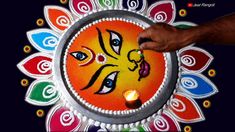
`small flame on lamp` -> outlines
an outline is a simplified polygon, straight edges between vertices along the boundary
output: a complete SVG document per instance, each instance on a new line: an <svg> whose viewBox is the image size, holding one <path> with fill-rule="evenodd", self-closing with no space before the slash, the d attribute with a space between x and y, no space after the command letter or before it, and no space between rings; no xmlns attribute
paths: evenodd
<svg viewBox="0 0 235 132"><path fill-rule="evenodd" d="M135 90L129 90L124 93L124 98L125 96L126 101L133 101L138 100L139 96L139 93Z"/></svg>
<svg viewBox="0 0 235 132"><path fill-rule="evenodd" d="M140 98L139 100L139 96L140 96L138 91L134 90L128 90L124 92L123 95L126 101L126 103L125 103L128 108L130 108L134 109L140 107L141 105L142 104Z"/></svg>

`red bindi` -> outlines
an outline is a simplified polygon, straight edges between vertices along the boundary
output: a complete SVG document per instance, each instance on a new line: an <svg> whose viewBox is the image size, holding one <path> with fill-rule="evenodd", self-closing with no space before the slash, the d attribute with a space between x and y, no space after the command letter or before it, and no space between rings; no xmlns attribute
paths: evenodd
<svg viewBox="0 0 235 132"><path fill-rule="evenodd" d="M103 62L105 60L104 56L100 55L99 55L97 59L99 60L97 61Z"/></svg>

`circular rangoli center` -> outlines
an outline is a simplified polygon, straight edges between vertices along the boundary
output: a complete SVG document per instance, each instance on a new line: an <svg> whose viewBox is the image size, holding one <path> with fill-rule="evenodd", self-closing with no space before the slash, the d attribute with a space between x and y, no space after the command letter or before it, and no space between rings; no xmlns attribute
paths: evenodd
<svg viewBox="0 0 235 132"><path fill-rule="evenodd" d="M79 101L90 107L103 110L121 111L133 109L140 107L147 102L151 100L153 97L158 95L160 88L164 81L166 68L165 63L164 54L151 51L145 51L139 52L139 46L137 42L137 36L143 29L142 27L129 21L113 20L104 21L106 20L90 24L90 25L78 32L67 48L67 51L65 64L65 68L68 79L67 83L69 83L76 95ZM124 96L128 91L137 91L134 93L130 93L138 100L138 107L131 107L129 99L132 95Z"/></svg>

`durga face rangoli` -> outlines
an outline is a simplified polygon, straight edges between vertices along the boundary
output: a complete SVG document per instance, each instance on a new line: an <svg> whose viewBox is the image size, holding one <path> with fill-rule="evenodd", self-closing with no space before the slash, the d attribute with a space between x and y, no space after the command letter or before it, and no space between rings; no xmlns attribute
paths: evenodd
<svg viewBox="0 0 235 132"><path fill-rule="evenodd" d="M165 62L163 54L145 50L143 54L138 49L137 37L139 32L143 30L141 27L129 22L119 21L104 21L99 23L94 24L83 31L73 40L68 49L68 53L66 57L66 66L65 64L69 82L73 88L79 95L82 98L91 104L100 108L108 110L124 110L128 109L125 105L125 100L123 97L123 93L128 90L136 90L140 95L141 102L144 103L150 99L157 92L163 81L165 73Z"/></svg>
<svg viewBox="0 0 235 132"><path fill-rule="evenodd" d="M139 0L64 0L63 5L68 1L69 10L61 6L53 5L46 5L44 8L45 21L49 27L44 26L44 19L41 18L36 21L39 28L27 31L27 38L31 45L25 45L23 50L28 56L16 65L22 73L32 78L32 82L26 78L21 80L22 87L28 87L25 97L25 101L30 104L40 107L36 113L38 117L42 117L45 113L41 107L45 106L53 106L47 114L46 119L46 131L176 131L191 130L190 126L179 125L199 122L205 120L205 116L197 102L197 98L201 100L210 97L218 92L217 87L211 82L209 77L215 77L217 71L210 66L214 56L199 47L191 46L183 48L176 52L170 52L160 53L148 50L140 51L137 39L138 34L145 29L156 23L161 22L175 26L177 28L186 29L197 25L193 23L183 21L175 22L177 12L174 1L170 0L155 1ZM208 100L203 100L203 107L209 108L212 103ZM35 48L37 52L32 52L31 48ZM181 9L178 14L182 15ZM208 72L208 77L204 75Z"/></svg>

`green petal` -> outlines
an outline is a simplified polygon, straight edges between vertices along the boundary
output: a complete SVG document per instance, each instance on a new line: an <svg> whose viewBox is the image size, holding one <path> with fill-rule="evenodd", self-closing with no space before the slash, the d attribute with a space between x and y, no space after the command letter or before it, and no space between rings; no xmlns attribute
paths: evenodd
<svg viewBox="0 0 235 132"><path fill-rule="evenodd" d="M177 28L184 29L188 29L192 27L196 26L196 24L191 22L181 21L182 22L177 22L173 23L173 27L174 26Z"/></svg>
<svg viewBox="0 0 235 132"><path fill-rule="evenodd" d="M118 6L118 0L96 0L97 4L100 8L114 8Z"/></svg>
<svg viewBox="0 0 235 132"><path fill-rule="evenodd" d="M133 132L131 131L140 132L147 132L148 131L145 127L141 126L137 126L139 127L131 128L124 129L120 132Z"/></svg>
<svg viewBox="0 0 235 132"><path fill-rule="evenodd" d="M26 102L27 102L34 105L39 106L46 106L51 105L55 103L59 100L59 96L58 92L55 87L54 83L50 80L35 80L30 86L26 94L26 99L25 97Z"/></svg>

